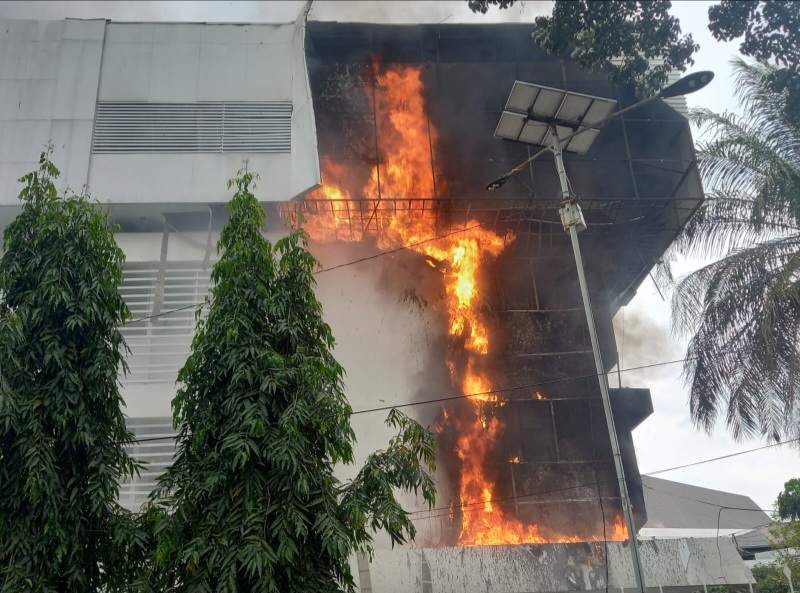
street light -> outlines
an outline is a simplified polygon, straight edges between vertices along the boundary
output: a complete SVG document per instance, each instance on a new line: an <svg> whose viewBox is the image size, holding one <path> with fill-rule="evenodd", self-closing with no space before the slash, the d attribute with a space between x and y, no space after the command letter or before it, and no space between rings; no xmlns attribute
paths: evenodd
<svg viewBox="0 0 800 593"><path fill-rule="evenodd" d="M669 85L657 94L645 99L619 111L611 113L598 121L590 122L584 126L579 126L567 136L563 137L561 142L569 142L575 137L590 131L596 131L608 121L619 116L657 100L676 97L692 93L703 88L709 84L714 77L714 73L710 71L702 71L690 74ZM515 174L523 170L525 166L543 154L551 150L549 145L527 159L505 174L492 181L485 186L486 190L495 190L501 187ZM579 96L579 93L566 93L559 91L565 96ZM540 86L517 82L514 85ZM592 97L597 101L610 101L599 97ZM559 89L550 89L546 87L538 87L550 91L556 91ZM530 121L534 121L529 116L534 114L524 114ZM504 115L510 112L505 110Z"/></svg>
<svg viewBox="0 0 800 593"><path fill-rule="evenodd" d="M562 200L559 212L564 230L569 233L574 254L582 298L611 446L625 520L628 532L637 590L641 593L645 593L646 586L634 522L611 405L605 371L602 360L577 233L587 228L580 206L572 195L563 162L563 151L586 153L598 135L600 127L609 120L658 99L681 96L703 88L713 79L714 73L705 71L691 74L668 86L659 93L614 113L617 101L516 81L495 132L495 136L544 147L524 162L486 186L486 190L494 190L504 185L512 175L520 171L529 163L548 151L553 153L561 188Z"/></svg>

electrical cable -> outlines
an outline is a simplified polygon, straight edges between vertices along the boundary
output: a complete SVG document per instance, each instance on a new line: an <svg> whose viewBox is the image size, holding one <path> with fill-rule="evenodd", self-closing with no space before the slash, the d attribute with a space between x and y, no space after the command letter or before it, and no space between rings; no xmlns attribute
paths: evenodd
<svg viewBox="0 0 800 593"><path fill-rule="evenodd" d="M540 387L564 382L595 378L600 376L596 373L585 375L537 382L510 387L500 388L467 394L450 396L419 401L402 403L353 411L350 415L357 415L428 404L467 399L479 396L497 394L511 391L529 389L535 387ZM685 362L696 359L698 357L686 357L686 358L638 366L620 370L619 372L630 372ZM774 443L760 448L765 449L783 444L784 443ZM765 344L761 347L767 347L776 344ZM739 455L735 452L731 457ZM691 463L685 467L692 467ZM652 472L647 475L656 475ZM166 439L170 437L157 437Z"/></svg>
<svg viewBox="0 0 800 593"><path fill-rule="evenodd" d="M515 216L509 215L510 216L499 218L491 223L486 222L477 223L474 225L446 233L388 250L382 251L373 255L346 262L313 272L314 275L317 275L356 264L376 259L383 256L414 248L420 245L439 240L457 234L463 233L490 224L496 224L496 222L513 220Z"/></svg>
<svg viewBox="0 0 800 593"><path fill-rule="evenodd" d="M158 318L174 313L190 309L199 307L203 305L203 303L197 303L184 306L173 310L165 311L152 315L129 320L123 323L123 325L127 325L151 319Z"/></svg>
<svg viewBox="0 0 800 593"><path fill-rule="evenodd" d="M576 489L595 486L599 484L616 483L617 479L583 484L551 490L542 491L500 498L491 500L493 504L524 498L562 492ZM710 458L679 466L661 469L654 472L643 473L628 477L641 479L643 477L673 471L684 468L713 462L729 458L733 456L745 454L765 449L762 447L758 447L733 454ZM484 505L486 501L478 501L476 502L463 504L453 507L438 507L416 511L409 514L416 514L456 508L462 509L467 507ZM800 441L800 437L785 441L779 445Z"/></svg>
<svg viewBox="0 0 800 593"><path fill-rule="evenodd" d="M723 507L729 510L735 510L753 512L776 512L776 509L763 509L759 507L755 508L749 507L734 507L720 504L680 495L675 493L643 484L643 487L654 491L659 492L678 498L717 507ZM653 474L644 474L642 475L649 476ZM759 449L754 449L751 451L756 451Z"/></svg>
<svg viewBox="0 0 800 593"><path fill-rule="evenodd" d="M452 231L413 243L388 250L382 251L373 255L346 262L312 272L313 275L316 275L350 266L367 261L373 260L383 256L392 254L434 241L446 238L450 236L466 232L490 224L495 224L500 221L504 222L512 220L516 217L516 212L508 216L499 218L491 223L487 222L482 222L465 228ZM197 303L166 311L161 312L152 315L129 320L122 324L125 325L162 317L174 313L202 306L205 303Z"/></svg>
<svg viewBox="0 0 800 593"><path fill-rule="evenodd" d="M735 457L740 455L783 445L789 443L800 441L800 437L779 442L748 450L725 455L712 459L715 461ZM670 471L696 466L711 460L691 463L662 470L652 472L648 472L642 475L647 475L651 476Z"/></svg>

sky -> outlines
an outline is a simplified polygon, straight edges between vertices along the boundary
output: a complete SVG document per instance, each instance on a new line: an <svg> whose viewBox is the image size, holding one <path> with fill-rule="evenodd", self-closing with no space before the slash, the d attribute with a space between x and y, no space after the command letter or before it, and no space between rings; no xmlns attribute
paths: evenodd
<svg viewBox="0 0 800 593"><path fill-rule="evenodd" d="M687 393L681 377L681 365L675 364L644 371L623 372L618 376L623 386L651 388L655 412L633 433L640 467L643 472L655 471L759 447L763 442L735 443L719 425L710 436L699 432L692 426L689 416ZM106 2L46 1L28 2L0 1L0 18L60 19L65 18L105 18L120 21L271 22L290 22L306 7L304 1L270 2L232 2L150 1ZM751 496L763 509L770 509L785 481L800 474L798 451L783 446L658 475L664 478ZM315 1L309 18L323 20L390 22L459 22L526 21L550 11L550 3L545 1L518 2L511 10L492 9L486 16L471 13L464 0L431 2L411 1L359 2L355 1ZM671 335L669 303L663 300L651 280L646 280L631 303L614 319L622 369L684 358L687 340ZM692 70L713 70L717 75L712 84L687 98L690 107L701 106L717 111L736 110L729 60L737 53L738 42L722 43L715 41L706 28L708 7L714 2L673 1L673 13L679 18L684 32L690 32L701 47ZM680 274L696 269L703 261L674 261L676 271ZM618 375L612 374L611 387L617 386Z"/></svg>

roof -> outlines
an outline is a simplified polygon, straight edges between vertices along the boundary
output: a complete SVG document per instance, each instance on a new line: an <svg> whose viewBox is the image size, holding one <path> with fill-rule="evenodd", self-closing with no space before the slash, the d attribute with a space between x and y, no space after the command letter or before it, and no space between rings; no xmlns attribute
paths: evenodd
<svg viewBox="0 0 800 593"><path fill-rule="evenodd" d="M770 542L769 525L763 525L763 526L741 534L734 535L735 542L738 548L753 552L770 550L772 546Z"/></svg>
<svg viewBox="0 0 800 593"><path fill-rule="evenodd" d="M645 528L688 529L717 529L722 530L755 529L770 523L770 518L750 497L722 491L699 487L649 476L642 476L645 501L648 519Z"/></svg>

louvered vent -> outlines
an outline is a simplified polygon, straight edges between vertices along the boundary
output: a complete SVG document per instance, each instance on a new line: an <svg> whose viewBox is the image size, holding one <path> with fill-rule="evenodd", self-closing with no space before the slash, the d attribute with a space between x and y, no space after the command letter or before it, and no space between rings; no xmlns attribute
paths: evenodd
<svg viewBox="0 0 800 593"><path fill-rule="evenodd" d="M138 153L208 153L231 152L266 153L291 153L291 124L292 102L214 102L180 103L118 102L97 101L92 151L97 154Z"/></svg>
<svg viewBox="0 0 800 593"><path fill-rule="evenodd" d="M129 367L129 375L124 379L124 383L144 383L167 382L171 385L176 381L178 370L183 366L189 353L195 327L195 306L203 303L208 292L210 280L210 267L204 271L201 262L167 262L164 275L163 301L158 288L159 272L159 261L126 263L120 291L132 314L132 321L123 327L122 332L130 351L126 359ZM148 318L156 313L158 317Z"/></svg>
<svg viewBox="0 0 800 593"><path fill-rule="evenodd" d="M173 438L176 433L172 426L172 419L168 417L156 417L152 418L128 418L127 426L140 442L136 445L126 447L126 451L134 458L146 462L145 468L136 476L122 483L120 487L119 501L122 506L134 512L139 510L155 487L157 478L173 460L175 452L175 442Z"/></svg>

